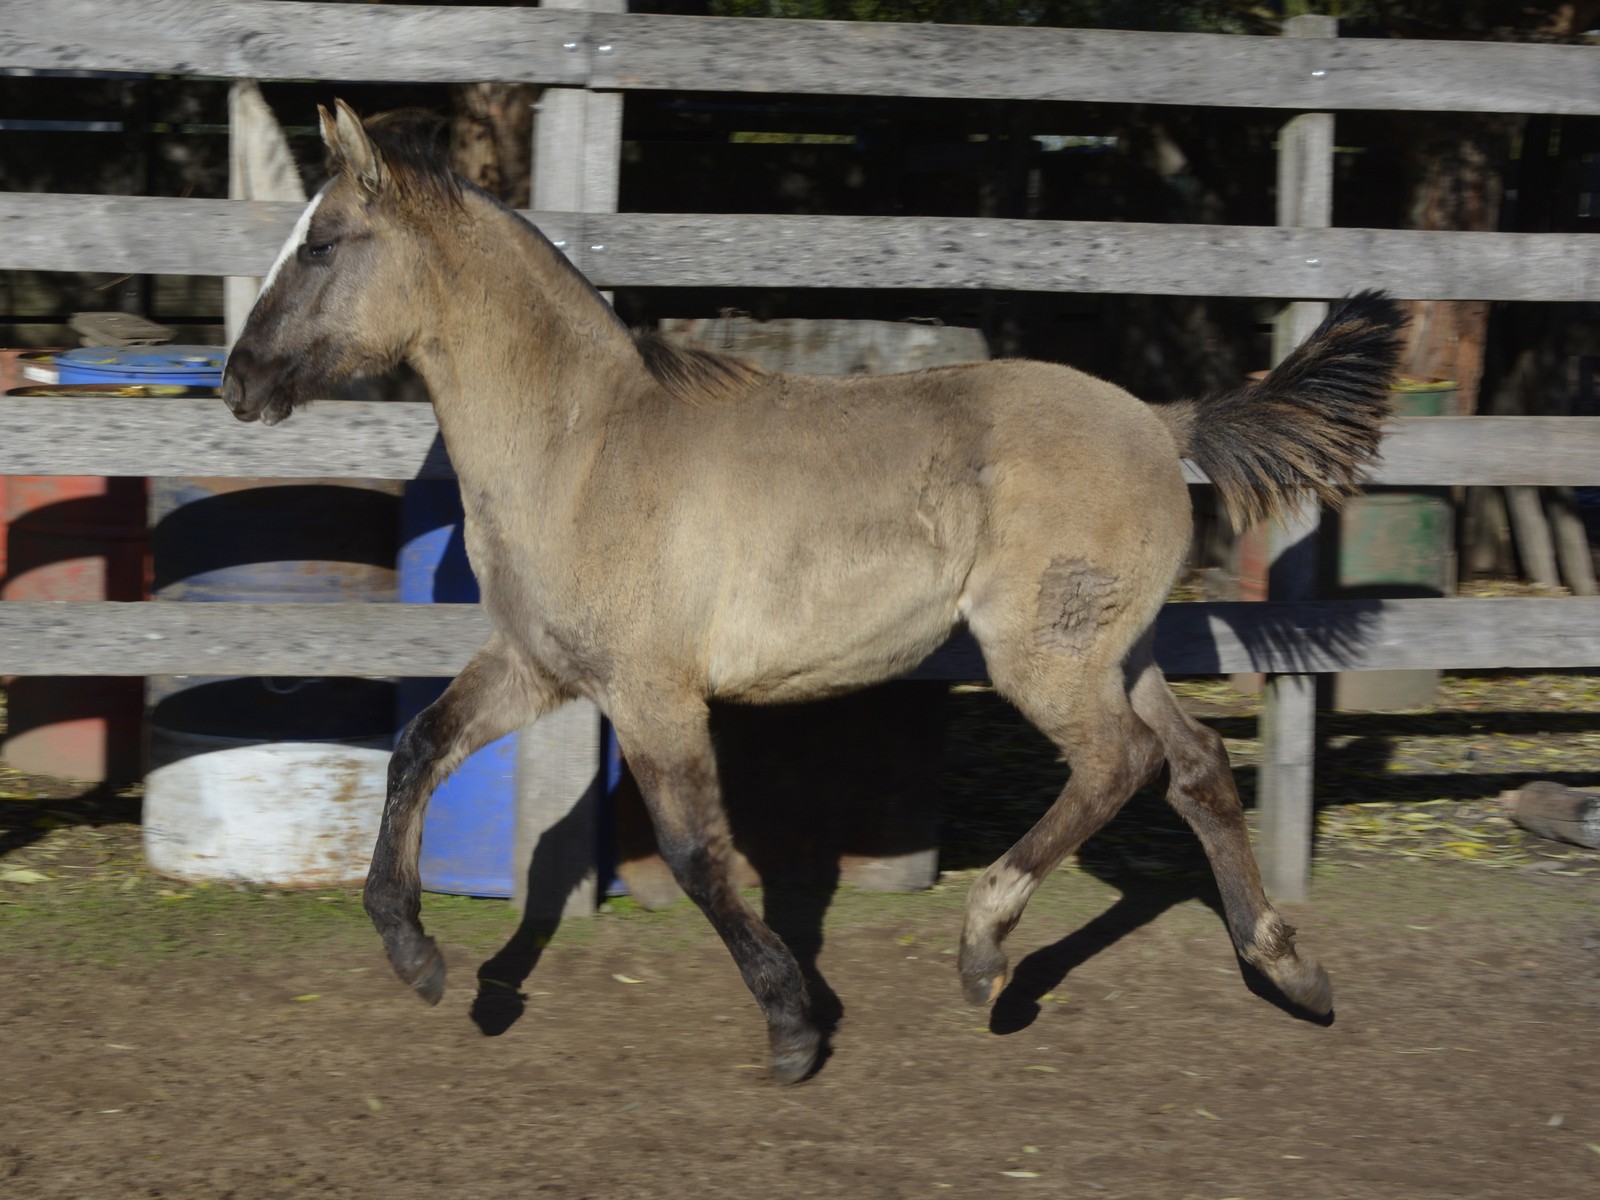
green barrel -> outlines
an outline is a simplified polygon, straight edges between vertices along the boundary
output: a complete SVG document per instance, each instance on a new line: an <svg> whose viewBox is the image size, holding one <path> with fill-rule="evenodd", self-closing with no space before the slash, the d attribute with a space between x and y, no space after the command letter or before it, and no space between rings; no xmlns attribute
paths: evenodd
<svg viewBox="0 0 1600 1200"><path fill-rule="evenodd" d="M1372 487L1327 518L1322 541L1325 594L1338 599L1434 598L1454 595L1456 584L1454 505L1448 488ZM1407 669L1339 673L1332 678L1332 707L1357 711L1409 709L1431 706L1436 698L1439 670ZM1450 381L1405 381L1390 393L1396 417L1430 417L1456 415L1457 385Z"/></svg>

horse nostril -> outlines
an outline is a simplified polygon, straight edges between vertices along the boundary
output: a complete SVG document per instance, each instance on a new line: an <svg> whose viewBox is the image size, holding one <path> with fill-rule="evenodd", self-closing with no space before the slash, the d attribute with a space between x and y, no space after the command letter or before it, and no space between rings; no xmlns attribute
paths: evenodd
<svg viewBox="0 0 1600 1200"><path fill-rule="evenodd" d="M247 407L246 387L233 371L225 371L221 389L222 399L234 416L239 420L248 422L256 420L258 415Z"/></svg>

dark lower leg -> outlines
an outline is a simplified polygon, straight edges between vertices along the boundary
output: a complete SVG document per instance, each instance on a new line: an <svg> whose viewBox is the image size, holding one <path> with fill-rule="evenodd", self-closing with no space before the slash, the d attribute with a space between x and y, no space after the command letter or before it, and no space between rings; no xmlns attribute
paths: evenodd
<svg viewBox="0 0 1600 1200"><path fill-rule="evenodd" d="M1167 799L1198 835L1216 877L1232 941L1241 959L1261 972L1292 1001L1317 1015L1327 1015L1332 1009L1331 985L1325 972L1316 962L1300 956L1294 946L1294 930L1282 920L1265 895L1226 751L1216 732L1191 720L1176 704L1159 673L1151 671L1134 690L1135 707L1166 745L1170 778Z"/></svg>
<svg viewBox="0 0 1600 1200"><path fill-rule="evenodd" d="M425 934L420 920L420 880L418 864L425 808L434 790L463 759L482 746L530 722L560 700L554 689L534 684L486 646L433 705L421 712L406 728L390 761L386 802L363 896L363 905L384 943L387 955L398 977L432 1005L441 999L447 971L435 941Z"/></svg>
<svg viewBox="0 0 1600 1200"><path fill-rule="evenodd" d="M767 1021L773 1073L780 1082L795 1083L810 1073L821 1047L821 1036L812 1019L805 981L793 954L742 898L730 879L731 846L709 739L701 719L674 737L632 738L620 719L617 732L653 819L662 853L680 886L706 915L723 940Z"/></svg>

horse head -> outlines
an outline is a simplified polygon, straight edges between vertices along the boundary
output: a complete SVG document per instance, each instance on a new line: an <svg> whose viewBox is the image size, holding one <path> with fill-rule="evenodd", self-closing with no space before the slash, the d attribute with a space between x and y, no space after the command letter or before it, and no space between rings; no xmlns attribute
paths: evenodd
<svg viewBox="0 0 1600 1200"><path fill-rule="evenodd" d="M427 325L418 297L427 293L427 222L459 204L458 184L421 135L401 118L376 118L365 126L348 105L336 100L334 113L320 109L322 135L329 154L330 179L306 207L271 269L227 361L222 382L222 397L237 419L274 424L311 399L329 395L351 377L385 373L408 359Z"/></svg>

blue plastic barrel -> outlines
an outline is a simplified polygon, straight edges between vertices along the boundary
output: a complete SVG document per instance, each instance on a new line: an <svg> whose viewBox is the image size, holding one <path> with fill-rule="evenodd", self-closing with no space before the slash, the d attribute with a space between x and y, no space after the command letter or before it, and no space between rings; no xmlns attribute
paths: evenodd
<svg viewBox="0 0 1600 1200"><path fill-rule="evenodd" d="M225 347L199 345L162 345L146 347L86 347L69 350L55 356L60 384L153 383L219 387L226 356Z"/></svg>
<svg viewBox="0 0 1600 1200"><path fill-rule="evenodd" d="M435 792L427 810L419 864L422 886L429 891L475 896L510 897L515 884L516 734L508 735L472 754ZM480 594L466 556L463 528L464 515L457 483L452 480L426 480L407 483L402 504L398 583L399 600L404 603L477 603ZM413 678L399 681L397 730L438 697L449 683L449 679Z"/></svg>

